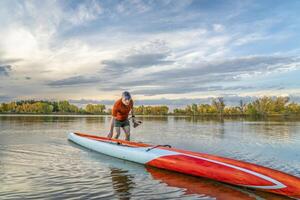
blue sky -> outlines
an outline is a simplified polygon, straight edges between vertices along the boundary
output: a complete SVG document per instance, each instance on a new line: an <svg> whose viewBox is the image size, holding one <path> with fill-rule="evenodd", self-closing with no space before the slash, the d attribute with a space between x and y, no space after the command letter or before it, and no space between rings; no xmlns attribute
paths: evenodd
<svg viewBox="0 0 300 200"><path fill-rule="evenodd" d="M98 1L94 0L78 1L73 0L51 1L27 1L1 0L0 5L0 102L23 99L49 99L53 100L68 99L78 102L110 102L119 97L122 91L129 90L138 101L159 104L172 104L176 102L184 103L221 96L233 100L256 98L264 95L275 96L289 95L297 100L300 95L300 28L300 1L295 0L285 1L261 1L247 0L243 1L185 0L168 0L144 1L140 0L122 1Z"/></svg>

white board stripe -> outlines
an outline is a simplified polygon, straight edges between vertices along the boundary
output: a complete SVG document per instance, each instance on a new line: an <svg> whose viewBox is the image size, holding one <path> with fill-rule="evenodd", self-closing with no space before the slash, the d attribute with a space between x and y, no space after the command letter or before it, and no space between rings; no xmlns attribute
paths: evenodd
<svg viewBox="0 0 300 200"><path fill-rule="evenodd" d="M254 188L265 189L279 189L284 188L287 186L282 183L272 178L262 174L244 168L229 164L218 161L213 160L198 156L195 156L187 154L182 153L182 155L183 155L187 156L201 159L214 163L229 167L235 169L248 173L263 179L273 183L275 184L272 186L261 186L243 185L239 185L241 186Z"/></svg>

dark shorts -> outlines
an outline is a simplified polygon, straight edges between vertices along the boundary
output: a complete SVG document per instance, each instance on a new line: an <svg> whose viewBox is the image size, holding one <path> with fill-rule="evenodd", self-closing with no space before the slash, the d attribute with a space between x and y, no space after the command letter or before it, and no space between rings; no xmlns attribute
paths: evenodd
<svg viewBox="0 0 300 200"><path fill-rule="evenodd" d="M124 120L125 121L120 121L115 119L114 122L114 127L121 127L130 126L129 121L128 119Z"/></svg>

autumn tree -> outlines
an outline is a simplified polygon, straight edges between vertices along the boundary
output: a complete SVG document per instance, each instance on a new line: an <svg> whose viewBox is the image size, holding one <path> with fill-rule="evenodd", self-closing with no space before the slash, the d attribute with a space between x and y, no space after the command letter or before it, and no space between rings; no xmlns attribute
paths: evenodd
<svg viewBox="0 0 300 200"><path fill-rule="evenodd" d="M219 98L214 98L212 101L212 107L214 107L221 116L224 112L225 105L224 100L222 97L217 97Z"/></svg>
<svg viewBox="0 0 300 200"><path fill-rule="evenodd" d="M85 109L86 112L92 114L104 114L105 106L106 105L98 104L88 104Z"/></svg>

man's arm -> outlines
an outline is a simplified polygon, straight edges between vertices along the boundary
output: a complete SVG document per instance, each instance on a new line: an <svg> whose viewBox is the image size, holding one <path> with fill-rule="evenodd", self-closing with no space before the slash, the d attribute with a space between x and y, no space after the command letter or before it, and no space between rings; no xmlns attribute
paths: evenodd
<svg viewBox="0 0 300 200"><path fill-rule="evenodd" d="M110 128L109 132L107 136L108 138L112 138L113 134L114 124L114 118L112 115L110 122Z"/></svg>
<svg viewBox="0 0 300 200"><path fill-rule="evenodd" d="M110 122L110 128L109 132L107 136L108 138L112 138L113 134L114 125L115 121L115 117L117 116L117 107L116 103L115 103L112 109L112 116Z"/></svg>
<svg viewBox="0 0 300 200"><path fill-rule="evenodd" d="M115 103L112 109L112 117L115 117L113 118L117 117L118 108L117 107L116 103Z"/></svg>

